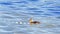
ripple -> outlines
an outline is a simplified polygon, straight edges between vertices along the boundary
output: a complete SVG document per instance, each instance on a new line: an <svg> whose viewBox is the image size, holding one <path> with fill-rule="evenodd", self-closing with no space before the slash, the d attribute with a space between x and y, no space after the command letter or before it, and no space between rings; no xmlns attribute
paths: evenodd
<svg viewBox="0 0 60 34"><path fill-rule="evenodd" d="M13 34L13 32L0 32L0 34Z"/></svg>
<svg viewBox="0 0 60 34"><path fill-rule="evenodd" d="M54 16L51 14L44 14L42 15L49 16Z"/></svg>
<svg viewBox="0 0 60 34"><path fill-rule="evenodd" d="M60 9L49 9L47 10L54 11L60 11Z"/></svg>
<svg viewBox="0 0 60 34"><path fill-rule="evenodd" d="M29 33L25 31L23 32L24 31L20 31L18 32L14 32L14 34L29 34Z"/></svg>
<svg viewBox="0 0 60 34"><path fill-rule="evenodd" d="M14 29L14 27L1 27L0 29L2 29L6 31L13 31Z"/></svg>
<svg viewBox="0 0 60 34"><path fill-rule="evenodd" d="M0 29L0 32L13 32L11 31L6 31L2 29Z"/></svg>
<svg viewBox="0 0 60 34"><path fill-rule="evenodd" d="M42 6L42 8L57 8L52 6L47 7L49 6Z"/></svg>
<svg viewBox="0 0 60 34"><path fill-rule="evenodd" d="M0 29L3 28L9 27L7 25L5 26L0 25Z"/></svg>
<svg viewBox="0 0 60 34"><path fill-rule="evenodd" d="M56 17L56 18L60 19L60 16Z"/></svg>
<svg viewBox="0 0 60 34"><path fill-rule="evenodd" d="M34 1L35 2L40 0L28 0L30 1Z"/></svg>
<svg viewBox="0 0 60 34"><path fill-rule="evenodd" d="M60 8L60 6L55 6L56 8Z"/></svg>
<svg viewBox="0 0 60 34"><path fill-rule="evenodd" d="M13 16L18 16L22 15L16 12L4 12L4 15L3 16L9 17L13 18ZM12 16L9 16L10 15Z"/></svg>
<svg viewBox="0 0 60 34"><path fill-rule="evenodd" d="M0 4L7 5L14 5L10 2L0 2Z"/></svg>
<svg viewBox="0 0 60 34"><path fill-rule="evenodd" d="M36 15L41 15L38 13L34 14L36 13L27 13L25 14Z"/></svg>
<svg viewBox="0 0 60 34"><path fill-rule="evenodd" d="M45 1L46 6L47 5L54 4L56 2L52 1Z"/></svg>
<svg viewBox="0 0 60 34"><path fill-rule="evenodd" d="M27 4L29 2L25 1L19 1L17 2L12 2L15 3L22 3Z"/></svg>
<svg viewBox="0 0 60 34"><path fill-rule="evenodd" d="M27 10L39 10L39 8L27 8Z"/></svg>
<svg viewBox="0 0 60 34"><path fill-rule="evenodd" d="M3 18L13 19L13 17L9 16L0 16Z"/></svg>
<svg viewBox="0 0 60 34"><path fill-rule="evenodd" d="M60 15L60 12L51 12L59 15Z"/></svg>
<svg viewBox="0 0 60 34"><path fill-rule="evenodd" d="M0 23L0 26L7 26L7 24L5 23Z"/></svg>
<svg viewBox="0 0 60 34"><path fill-rule="evenodd" d="M13 6L9 6L9 8L11 8L13 10L20 10L20 8Z"/></svg>

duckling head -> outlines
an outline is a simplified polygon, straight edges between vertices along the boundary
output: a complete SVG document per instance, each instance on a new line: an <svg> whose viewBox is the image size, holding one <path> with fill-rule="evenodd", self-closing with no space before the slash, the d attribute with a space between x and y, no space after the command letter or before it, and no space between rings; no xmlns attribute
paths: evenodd
<svg viewBox="0 0 60 34"><path fill-rule="evenodd" d="M29 23L33 22L32 18L30 18L29 22L31 22Z"/></svg>

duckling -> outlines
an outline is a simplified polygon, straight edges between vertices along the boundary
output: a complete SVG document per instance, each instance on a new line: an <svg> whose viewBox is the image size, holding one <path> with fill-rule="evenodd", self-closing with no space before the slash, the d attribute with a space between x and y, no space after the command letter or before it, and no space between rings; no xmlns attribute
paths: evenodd
<svg viewBox="0 0 60 34"><path fill-rule="evenodd" d="M40 22L38 21L34 21L33 22L32 17L29 21L31 25L34 24L40 24Z"/></svg>

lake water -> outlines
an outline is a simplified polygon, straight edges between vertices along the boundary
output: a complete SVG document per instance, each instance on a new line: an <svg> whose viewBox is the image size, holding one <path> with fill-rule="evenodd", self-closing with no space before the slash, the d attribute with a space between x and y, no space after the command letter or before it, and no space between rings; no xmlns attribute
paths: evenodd
<svg viewBox="0 0 60 34"><path fill-rule="evenodd" d="M60 0L0 0L0 34L60 34ZM32 18L34 19L32 20L40 21L41 23L37 25L36 24L34 25L35 24L31 25L27 23L29 23L29 19ZM15 22L21 22L24 24L18 24Z"/></svg>

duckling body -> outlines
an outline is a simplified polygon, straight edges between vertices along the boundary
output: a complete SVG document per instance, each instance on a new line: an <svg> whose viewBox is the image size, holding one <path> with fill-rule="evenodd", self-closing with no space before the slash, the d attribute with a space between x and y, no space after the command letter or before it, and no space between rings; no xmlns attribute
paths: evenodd
<svg viewBox="0 0 60 34"><path fill-rule="evenodd" d="M35 21L31 22L31 23L35 24L39 24L41 22Z"/></svg>
<svg viewBox="0 0 60 34"><path fill-rule="evenodd" d="M29 24L40 24L40 22L38 21L34 21L33 22L32 17L29 22L31 23Z"/></svg>

